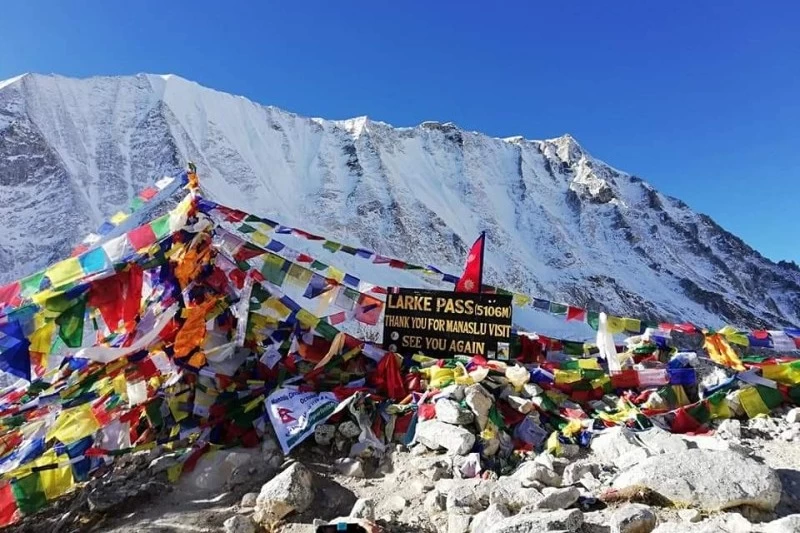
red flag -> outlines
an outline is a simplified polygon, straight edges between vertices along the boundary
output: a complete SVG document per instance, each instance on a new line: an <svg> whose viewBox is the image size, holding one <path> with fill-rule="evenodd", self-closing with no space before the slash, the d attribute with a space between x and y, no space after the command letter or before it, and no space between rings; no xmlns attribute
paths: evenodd
<svg viewBox="0 0 800 533"><path fill-rule="evenodd" d="M457 283L455 288L455 292L476 293L481 292L484 254L485 232L482 232L471 248L465 264L464 273Z"/></svg>

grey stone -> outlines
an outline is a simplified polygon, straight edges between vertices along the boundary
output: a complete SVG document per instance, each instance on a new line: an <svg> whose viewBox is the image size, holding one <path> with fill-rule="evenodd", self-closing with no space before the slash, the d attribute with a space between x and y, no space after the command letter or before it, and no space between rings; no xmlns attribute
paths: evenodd
<svg viewBox="0 0 800 533"><path fill-rule="evenodd" d="M736 441L740 440L742 435L741 422L736 419L726 419L721 422L717 428L716 433L717 436L723 439L728 439Z"/></svg>
<svg viewBox="0 0 800 533"><path fill-rule="evenodd" d="M741 505L747 505L764 510L773 510L779 501L782 488L778 477L774 470L733 452L690 449L678 454L666 454L651 457L619 475L612 484L616 489L645 486L667 498L677 505L693 506L708 511L718 511Z"/></svg>
<svg viewBox="0 0 800 533"><path fill-rule="evenodd" d="M610 522L610 509L588 512L583 513L583 523L580 528L580 533L611 533Z"/></svg>
<svg viewBox="0 0 800 533"><path fill-rule="evenodd" d="M785 441L790 442L794 440L797 437L798 433L797 429L793 428L791 428L784 431L780 433L780 438Z"/></svg>
<svg viewBox="0 0 800 533"><path fill-rule="evenodd" d="M353 439L359 436L361 432L360 428L355 422L351 421L346 421L338 426L338 431L344 438L349 439Z"/></svg>
<svg viewBox="0 0 800 533"><path fill-rule="evenodd" d="M507 403L513 408L519 412L524 414L528 414L533 410L534 406L533 402L531 400L514 395L509 395L506 399Z"/></svg>
<svg viewBox="0 0 800 533"><path fill-rule="evenodd" d="M251 518L247 516L235 515L224 521L223 525L225 533L255 533L255 526Z"/></svg>
<svg viewBox="0 0 800 533"><path fill-rule="evenodd" d="M581 481L581 479L588 475L594 478L599 475L600 469L599 465L592 463L571 463L565 468L562 479L563 485L572 485Z"/></svg>
<svg viewBox="0 0 800 533"><path fill-rule="evenodd" d="M427 420L417 424L415 438L421 443L431 449L446 448L448 452L460 455L465 455L471 450L475 442L475 435L462 427L449 424L436 420Z"/></svg>
<svg viewBox="0 0 800 533"><path fill-rule="evenodd" d="M758 530L746 519L742 515L735 513L722 513L712 517L708 520L696 523L676 522L669 522L660 524L654 529L652 533L753 533Z"/></svg>
<svg viewBox="0 0 800 533"><path fill-rule="evenodd" d="M389 497L386 501L386 506L390 511L399 512L403 510L408 504L408 501L404 498L398 495L394 495Z"/></svg>
<svg viewBox="0 0 800 533"><path fill-rule="evenodd" d="M504 505L495 503L490 505L487 509L474 516L470 526L470 533L481 533L488 530L491 526L505 518L511 516L510 512Z"/></svg>
<svg viewBox="0 0 800 533"><path fill-rule="evenodd" d="M368 498L359 498L354 505L349 514L351 518L371 520L374 520L375 510L375 504L373 500Z"/></svg>
<svg viewBox="0 0 800 533"><path fill-rule="evenodd" d="M448 524L447 533L469 533L470 529L470 524L472 520L472 516L461 514L450 514L448 517Z"/></svg>
<svg viewBox="0 0 800 533"><path fill-rule="evenodd" d="M611 533L650 533L655 527L657 522L657 518L655 514L648 506L641 504L628 504L616 510L611 517Z"/></svg>
<svg viewBox="0 0 800 533"><path fill-rule="evenodd" d="M361 478L365 477L363 466L360 460L353 458L346 457L344 458L340 458L335 461L335 465L338 471L343 475L350 477L356 477Z"/></svg>
<svg viewBox="0 0 800 533"><path fill-rule="evenodd" d="M618 426L605 431L604 433L593 438L590 446L595 459L606 464L613 464L619 468L623 468L635 464L651 455L649 451L644 448L636 437L633 432L623 427Z"/></svg>
<svg viewBox="0 0 800 533"><path fill-rule="evenodd" d="M463 407L455 401L447 398L443 398L436 401L435 405L436 413L436 418L441 421L449 424L460 425L468 425L474 421L474 414L468 409Z"/></svg>
<svg viewBox="0 0 800 533"><path fill-rule="evenodd" d="M688 449L689 447L687 442L679 436L666 431L655 426L647 430L635 433L634 435L644 446L653 455L665 453L679 453Z"/></svg>
<svg viewBox="0 0 800 533"><path fill-rule="evenodd" d="M583 522L583 516L581 512L576 509L546 512L542 512L522 514L516 516L503 519L492 526L488 531L491 533L531 533L547 531L566 531L573 532L578 531Z"/></svg>
<svg viewBox="0 0 800 533"><path fill-rule="evenodd" d="M695 509L684 509L679 511L678 510L678 515L682 520L686 522L693 523L699 522L702 518L702 514L699 510Z"/></svg>
<svg viewBox="0 0 800 533"><path fill-rule="evenodd" d="M530 461L521 464L511 475L512 478L520 480L525 485L530 486L532 481L537 481L546 486L555 487L560 487L562 483L562 478L556 473L554 469L545 465L540 462L531 462Z"/></svg>
<svg viewBox="0 0 800 533"><path fill-rule="evenodd" d="M318 445L325 446L329 446L333 440L336 432L336 428L334 425L326 424L321 424L315 427L314 434L315 441Z"/></svg>
<svg viewBox="0 0 800 533"><path fill-rule="evenodd" d="M788 423L793 424L800 422L800 407L795 407L790 409L785 416L785 419Z"/></svg>
<svg viewBox="0 0 800 533"><path fill-rule="evenodd" d="M560 448L561 450L561 456L568 459L572 459L577 458L580 454L580 447L576 444L572 444L566 443L568 444L561 444Z"/></svg>
<svg viewBox="0 0 800 533"><path fill-rule="evenodd" d="M538 509L551 509L549 510L565 509L571 506L577 502L580 496L580 491L575 487L568 487L566 488L547 488L543 489L543 493L544 497L533 506Z"/></svg>
<svg viewBox="0 0 800 533"><path fill-rule="evenodd" d="M446 495L436 490L428 493L423 501L423 505L428 514L431 516L435 515L444 511L446 507Z"/></svg>
<svg viewBox="0 0 800 533"><path fill-rule="evenodd" d="M251 492L243 495L243 496L240 502L240 507L247 508L256 507L256 501L258 493Z"/></svg>
<svg viewBox="0 0 800 533"><path fill-rule="evenodd" d="M263 486L256 500L256 513L255 518L258 523L263 526L282 518L293 512L301 512L307 509L314 500L313 475L306 467L299 463L294 463Z"/></svg>
<svg viewBox="0 0 800 533"><path fill-rule="evenodd" d="M485 429L488 421L488 415L491 408L494 403L494 397L479 384L473 384L465 389L465 399L467 404L474 413L478 427L481 431Z"/></svg>
<svg viewBox="0 0 800 533"><path fill-rule="evenodd" d="M543 498L542 493L535 488L524 487L520 480L509 477L502 477L491 487L489 495L489 504L497 504L502 505L515 512L530 504L534 504Z"/></svg>
<svg viewBox="0 0 800 533"><path fill-rule="evenodd" d="M489 504L491 490L494 484L480 479L470 479L466 480L458 480L459 482L453 484L446 496L446 508L449 513L454 514L475 514L485 509Z"/></svg>
<svg viewBox="0 0 800 533"><path fill-rule="evenodd" d="M766 524L762 525L762 529L763 533L800 533L800 514L793 514L773 521Z"/></svg>

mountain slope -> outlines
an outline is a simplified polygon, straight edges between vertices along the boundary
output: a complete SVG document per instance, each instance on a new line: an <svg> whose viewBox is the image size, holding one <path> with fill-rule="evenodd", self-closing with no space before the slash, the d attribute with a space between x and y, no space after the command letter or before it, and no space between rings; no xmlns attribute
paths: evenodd
<svg viewBox="0 0 800 533"><path fill-rule="evenodd" d="M750 326L779 326L800 324L800 271L790 265L773 263L702 214L695 213L681 201L661 194L647 183L591 157L570 135L546 141L494 138L431 121L412 128L397 128L364 117L341 121L307 118L206 88L174 76L103 77L79 80L55 76L26 75L0 83L0 218L5 230L0 235L0 282L18 278L64 256L84 236L159 177L176 172L188 159L197 163L203 187L212 199L392 256L459 271L468 244L485 228L489 239L487 281L518 291L624 315L717 325L726 322Z"/></svg>

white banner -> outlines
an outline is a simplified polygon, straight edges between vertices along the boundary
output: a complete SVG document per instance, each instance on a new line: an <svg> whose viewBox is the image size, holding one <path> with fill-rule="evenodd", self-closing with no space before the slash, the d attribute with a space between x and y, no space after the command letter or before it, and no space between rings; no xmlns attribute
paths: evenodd
<svg viewBox="0 0 800 533"><path fill-rule="evenodd" d="M316 426L325 421L332 415L346 406L348 402L339 402L334 394L329 392L302 392L295 386L289 386L279 388L267 397L265 401L267 412L283 451L286 454L313 433Z"/></svg>

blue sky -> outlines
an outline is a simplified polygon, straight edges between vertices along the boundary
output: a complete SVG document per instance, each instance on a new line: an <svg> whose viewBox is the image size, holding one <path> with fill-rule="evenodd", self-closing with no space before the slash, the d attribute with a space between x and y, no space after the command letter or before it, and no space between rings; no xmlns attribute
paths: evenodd
<svg viewBox="0 0 800 533"><path fill-rule="evenodd" d="M0 80L28 71L76 76L150 73L175 73L205 85L307 115L340 118L365 115L397 125L413 125L425 120L453 121L464 128L501 136L521 135L536 139L570 133L591 153L618 168L640 175L665 193L679 197L695 209L708 214L770 258L800 260L798 190L800 172L800 5L795 2L640 2L502 2L491 8L487 2L338 2L138 1L132 2L6 0L0 16Z"/></svg>

